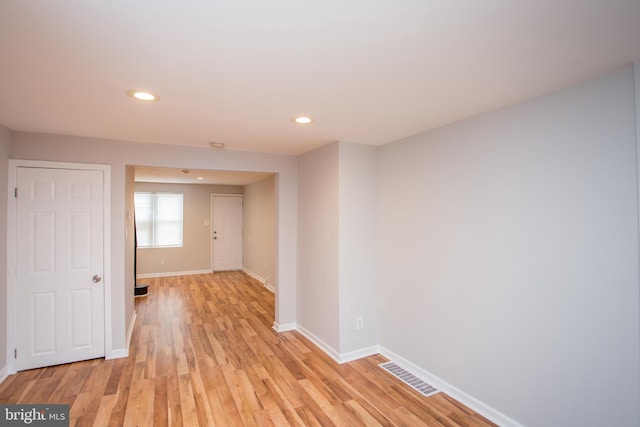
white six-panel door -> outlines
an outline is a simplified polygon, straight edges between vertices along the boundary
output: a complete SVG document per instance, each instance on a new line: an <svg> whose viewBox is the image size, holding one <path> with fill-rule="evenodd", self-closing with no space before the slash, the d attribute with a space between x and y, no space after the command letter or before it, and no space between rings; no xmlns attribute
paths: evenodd
<svg viewBox="0 0 640 427"><path fill-rule="evenodd" d="M213 271L239 270L243 268L243 200L242 196L217 196L213 195L211 199L212 225L212 267Z"/></svg>
<svg viewBox="0 0 640 427"><path fill-rule="evenodd" d="M16 179L18 191L17 203L16 306L16 340L17 348L16 369L22 370L105 356L104 333L103 240L103 172L99 171L18 167Z"/></svg>

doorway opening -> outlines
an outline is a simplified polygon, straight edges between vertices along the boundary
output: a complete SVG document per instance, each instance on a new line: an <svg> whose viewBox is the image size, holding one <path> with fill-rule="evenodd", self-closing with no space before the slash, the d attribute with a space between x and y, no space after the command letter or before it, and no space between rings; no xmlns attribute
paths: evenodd
<svg viewBox="0 0 640 427"><path fill-rule="evenodd" d="M130 192L180 193L184 195L183 242L182 246L137 249L137 279L170 275L207 273L226 270L242 270L275 293L277 280L277 220L276 173L242 172L178 168L137 166L131 166L134 170L134 187ZM218 207L224 202L235 200L233 209L226 206L223 210L236 209L219 224L220 215L213 215L216 209L215 198L219 198ZM225 243L219 227L233 228L236 236ZM233 222L234 215L240 215Z"/></svg>

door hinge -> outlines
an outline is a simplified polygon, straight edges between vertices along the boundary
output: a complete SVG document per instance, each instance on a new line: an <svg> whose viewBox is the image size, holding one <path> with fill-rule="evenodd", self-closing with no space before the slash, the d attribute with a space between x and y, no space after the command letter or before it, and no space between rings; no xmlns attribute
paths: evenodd
<svg viewBox="0 0 640 427"><path fill-rule="evenodd" d="M14 349L14 359L17 359L17 349L18 348Z"/></svg>
<svg viewBox="0 0 640 427"><path fill-rule="evenodd" d="M16 186L14 193L14 197L17 198L18 196L18 189Z"/></svg>

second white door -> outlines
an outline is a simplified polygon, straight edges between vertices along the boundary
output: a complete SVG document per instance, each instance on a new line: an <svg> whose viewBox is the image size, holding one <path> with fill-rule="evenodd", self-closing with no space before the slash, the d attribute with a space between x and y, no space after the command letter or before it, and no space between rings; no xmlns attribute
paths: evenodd
<svg viewBox="0 0 640 427"><path fill-rule="evenodd" d="M212 267L213 271L241 270L243 266L243 200L242 196L222 196L212 195L211 201L212 223Z"/></svg>

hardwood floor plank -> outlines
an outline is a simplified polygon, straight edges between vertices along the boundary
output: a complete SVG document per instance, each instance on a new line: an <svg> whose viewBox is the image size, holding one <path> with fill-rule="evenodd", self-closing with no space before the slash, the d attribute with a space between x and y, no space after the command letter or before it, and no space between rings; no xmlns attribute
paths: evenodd
<svg viewBox="0 0 640 427"><path fill-rule="evenodd" d="M104 395L100 400L98 411L94 420L94 426L105 426L109 425L113 408L115 405L117 398L116 394ZM158 426L161 424L157 424Z"/></svg>
<svg viewBox="0 0 640 427"><path fill-rule="evenodd" d="M169 425L179 427L183 425L182 420L183 421L180 391L178 383L178 375L175 367L168 371L166 376L167 386L167 395L168 417Z"/></svg>
<svg viewBox="0 0 640 427"><path fill-rule="evenodd" d="M342 417L348 421L350 425L359 426L357 425L376 426L390 426L390 423L382 424L377 420L364 408L355 401L351 400L337 405L336 408L340 415Z"/></svg>
<svg viewBox="0 0 640 427"><path fill-rule="evenodd" d="M167 380L167 376L161 376L154 381L154 399L153 406L154 410L153 423L154 427L164 427L169 426L169 410L168 403Z"/></svg>
<svg viewBox="0 0 640 427"><path fill-rule="evenodd" d="M321 387L319 383L305 379L299 381L299 382L309 396L322 411L322 412L335 426L343 426L348 424L346 419L341 416L334 406L334 402L330 401L324 393L319 388Z"/></svg>
<svg viewBox="0 0 640 427"><path fill-rule="evenodd" d="M99 359L21 372L6 379L0 386L0 403L65 403L70 405L71 426L170 426L174 427L217 426L394 426L487 427L495 425L443 393L426 398L377 366L387 360L379 354L341 365L296 331L277 333L273 330L275 303L274 295L253 279L239 271L188 276L151 278L144 281L149 284L150 295L135 300L136 318L128 358L112 360Z"/></svg>
<svg viewBox="0 0 640 427"><path fill-rule="evenodd" d="M231 393L227 385L222 366L219 366L213 369L214 376L212 381L208 383L208 396L214 395L208 399L215 399L214 401L219 402L220 406L212 409L217 418L222 418L220 425L240 426L243 425L242 418Z"/></svg>
<svg viewBox="0 0 640 427"><path fill-rule="evenodd" d="M190 377L189 373L183 373L178 375L178 383L183 425L188 426L200 425L198 421L197 410Z"/></svg>
<svg viewBox="0 0 640 427"><path fill-rule="evenodd" d="M73 403L70 408L70 426L93 426L98 409L100 403L96 395L93 395L89 392L82 392L76 396Z"/></svg>
<svg viewBox="0 0 640 427"><path fill-rule="evenodd" d="M127 403L131 386L132 378L131 372L132 368L131 366L132 362L129 360L123 359L119 361L122 365L122 370L119 371L121 375L118 379L118 383L116 393L117 399L111 413L111 417L109 421L109 427L123 426L124 420L127 407Z"/></svg>

